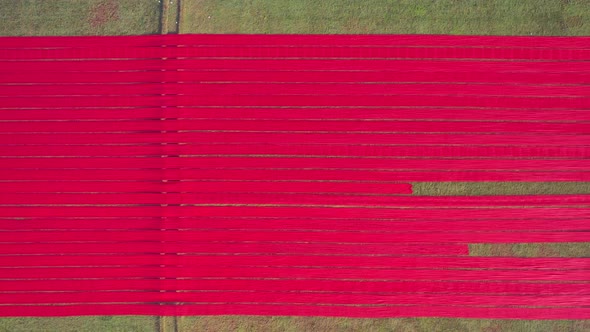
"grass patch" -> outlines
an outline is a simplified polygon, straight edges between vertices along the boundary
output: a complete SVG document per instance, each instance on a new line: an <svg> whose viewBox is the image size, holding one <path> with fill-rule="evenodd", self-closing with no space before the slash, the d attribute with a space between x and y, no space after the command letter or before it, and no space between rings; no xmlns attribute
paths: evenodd
<svg viewBox="0 0 590 332"><path fill-rule="evenodd" d="M160 6L157 0L0 0L0 35L9 36L34 36L83 35L119 35L148 34L159 33Z"/></svg>
<svg viewBox="0 0 590 332"><path fill-rule="evenodd" d="M508 244L469 244L469 250L470 256L500 256L523 257L590 257L590 242L585 242L583 243L530 243Z"/></svg>
<svg viewBox="0 0 590 332"><path fill-rule="evenodd" d="M291 0L287 1L269 0L186 0L182 2L181 33L273 33L336 34L346 33L357 34L462 34L485 35L590 35L590 0L497 0L491 1L469 0L369 0L362 1L352 0Z"/></svg>
<svg viewBox="0 0 590 332"><path fill-rule="evenodd" d="M413 190L415 195L424 196L475 196L498 195L543 195L556 194L590 194L590 183L586 182L418 182L413 184Z"/></svg>
<svg viewBox="0 0 590 332"><path fill-rule="evenodd" d="M582 331L590 329L590 321L543 321L491 320L418 318L396 319L363 319L300 317L252 317L230 316L219 316L217 317L179 317L179 332L207 331L226 332L232 331L249 332L267 331L286 332L315 331L329 332L334 331L342 332L347 331L369 332L394 331L404 332L415 331L442 332L466 332L481 331L492 332L509 331L513 332L546 331Z"/></svg>
<svg viewBox="0 0 590 332"><path fill-rule="evenodd" d="M46 332L50 331L71 332L91 332L98 331L121 332L135 332L158 331L157 326L158 317L138 316L96 316L92 317L70 317L48 318L33 318L29 317L23 318L4 318L0 319L0 332Z"/></svg>

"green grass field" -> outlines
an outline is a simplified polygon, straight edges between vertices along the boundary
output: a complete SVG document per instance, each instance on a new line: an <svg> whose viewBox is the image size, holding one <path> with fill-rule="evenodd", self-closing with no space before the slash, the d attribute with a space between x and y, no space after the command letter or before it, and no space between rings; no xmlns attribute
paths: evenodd
<svg viewBox="0 0 590 332"><path fill-rule="evenodd" d="M396 33L507 35L590 35L590 0L322 0L167 0L166 8L157 0L0 0L0 35L13 36L56 35L102 35L149 34L174 31L177 16L180 20L180 33ZM176 319L152 317L115 317L31 318L0 318L0 331L163 331L167 332L212 331L484 331L488 332L509 331L590 331L590 321L522 321L443 319L358 319L279 317L180 317ZM415 190L418 195L479 195L514 194L590 193L590 183L415 183ZM590 243L580 244L534 244L498 245L474 244L470 246L472 254L484 256L521 256L590 257ZM181 1L180 14L175 10L177 1Z"/></svg>
<svg viewBox="0 0 590 332"><path fill-rule="evenodd" d="M0 35L13 36L42 35L114 35L147 34L159 33L160 25L160 5L157 0L6 0L0 0Z"/></svg>
<svg viewBox="0 0 590 332"><path fill-rule="evenodd" d="M183 0L181 33L188 33L351 33L384 33L388 34L405 33L434 34L518 35L586 35L590 34L590 1L584 0L436 0L284 0Z"/></svg>

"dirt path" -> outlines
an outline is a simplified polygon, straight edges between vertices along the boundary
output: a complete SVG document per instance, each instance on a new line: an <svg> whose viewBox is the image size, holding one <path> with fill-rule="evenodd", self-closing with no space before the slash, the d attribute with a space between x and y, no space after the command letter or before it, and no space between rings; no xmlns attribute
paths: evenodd
<svg viewBox="0 0 590 332"><path fill-rule="evenodd" d="M160 0L161 9L160 26L160 34L174 34L179 33L180 16L181 0Z"/></svg>

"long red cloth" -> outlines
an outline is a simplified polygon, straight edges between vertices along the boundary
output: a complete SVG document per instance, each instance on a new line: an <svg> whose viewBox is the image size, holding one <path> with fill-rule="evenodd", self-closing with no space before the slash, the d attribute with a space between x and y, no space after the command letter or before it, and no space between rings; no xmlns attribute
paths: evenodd
<svg viewBox="0 0 590 332"><path fill-rule="evenodd" d="M589 242L590 195L412 196L412 181L590 181L590 37L536 37L288 35L169 35L165 36L0 38L0 316L129 315L284 315L366 317L445 317L534 319L590 319L590 259L566 257L475 257L470 255L469 244Z"/></svg>

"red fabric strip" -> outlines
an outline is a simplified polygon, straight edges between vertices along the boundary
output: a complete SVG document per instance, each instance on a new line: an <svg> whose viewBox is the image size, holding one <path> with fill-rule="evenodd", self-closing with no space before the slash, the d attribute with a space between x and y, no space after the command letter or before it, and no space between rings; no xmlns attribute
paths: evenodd
<svg viewBox="0 0 590 332"><path fill-rule="evenodd" d="M18 73L40 72L42 78L45 72L60 72L67 76L71 72L82 72L87 73L133 71L136 76L139 72L148 71L166 71L157 73L151 73L152 78L159 77L164 83L169 75L194 75L198 72L207 71L214 71L220 75L227 71L247 71L254 75L258 72L263 73L267 71L288 71L293 73L301 71L343 71L349 73L361 71L388 72L392 75L410 71L415 73L424 72L431 73L434 77L441 73L458 73L465 72L475 74L483 72L494 77L495 73L507 74L512 73L536 73L545 77L559 77L569 83L583 84L584 72L590 70L590 64L586 61L503 61L491 60L468 61L439 59L433 60L427 60L345 59L313 59L307 58L293 59L180 59L168 58L165 62L161 59L155 60L132 59L123 61L103 59L97 60L88 59L83 61L72 60L30 61L23 60L15 61L8 61L0 59L0 70L8 73L8 79L13 78ZM30 75L26 75L30 81L23 82L34 82L35 78ZM181 70L190 70L190 73L183 74Z"/></svg>
<svg viewBox="0 0 590 332"><path fill-rule="evenodd" d="M494 59L503 60L520 59L549 60L558 59L562 61L569 60L587 60L590 56L590 49L567 49L503 48L446 48L419 46L406 47L342 46L317 47L297 45L297 47L281 46L268 46L234 47L230 46L220 47L179 47L175 48L153 47L146 47L132 48L119 46L88 48L18 49L0 49L0 59L98 59L102 58L119 59L147 59L185 57L193 58L214 57L245 58L249 57L256 58L341 58L426 59Z"/></svg>
<svg viewBox="0 0 590 332"><path fill-rule="evenodd" d="M58 168L125 169L141 168L145 169L162 168L229 168L238 167L243 169L254 168L290 168L391 170L509 170L532 171L586 171L590 169L590 159L562 160L544 159L540 160L522 159L452 159L392 158L322 158L304 157L300 158L292 157L261 157L221 156L217 157L207 156L193 156L184 158L167 157L157 158L149 157L141 158L127 157L115 158L111 157L99 158L78 158L74 157L52 158L33 157L29 158L2 158L0 169L37 168L54 169Z"/></svg>
<svg viewBox="0 0 590 332"><path fill-rule="evenodd" d="M138 47L168 45L232 45L236 46L241 45L284 45L288 46L301 45L335 46L348 45L397 46L412 46L419 45L449 47L507 47L530 48L558 48L589 49L590 37L549 37L537 36L533 37L523 36L469 36L447 35L378 35L348 35L344 34L330 35L287 35L214 34L210 35L172 35L156 36L152 35L136 36L77 36L9 37L0 37L2 48L71 47L84 47L117 46Z"/></svg>
<svg viewBox="0 0 590 332"><path fill-rule="evenodd" d="M29 182L25 183L19 182L5 183L0 192L122 192L198 192L205 193L210 192L214 193L225 192L255 192L278 193L330 193L353 194L412 194L411 184L363 182L251 182L246 181L234 182L216 182L212 181L194 182L173 182L169 183L157 182L148 183L142 182L57 182ZM183 197L179 195L176 199L171 199L169 203L180 203ZM151 201L152 204L165 204L164 197L160 196L160 202ZM149 204L149 202L137 202L143 204Z"/></svg>
<svg viewBox="0 0 590 332"><path fill-rule="evenodd" d="M195 60L191 62L180 60L169 60L182 66L186 66L188 70L165 75L152 71L142 71L159 67L146 61L136 60L118 62L133 62L129 67L137 66L140 71L114 71L118 67L116 63L110 64L109 60L77 62L66 68L61 68L67 61L55 61L23 62L29 66L21 71L13 71L17 68L25 67L20 62L0 63L3 74L0 78L0 83L54 83L64 84L79 83L139 83L161 83L173 81L186 82L281 82L285 83L306 82L326 83L397 82L468 83L525 84L537 84L541 82L548 84L581 84L568 89L585 89L586 75L582 72L572 73L570 68L562 68L562 73L557 70L543 72L530 69L525 71L507 64L496 71L482 71L482 68L496 68L505 63L491 63L487 66L480 64L470 70L468 65L454 64L445 66L444 62L438 61L428 67L429 61L412 62L408 61L396 61L395 65L387 64L387 60L375 61L383 66L379 71L367 65L362 66L358 63L366 64L366 60L359 60L352 62L348 60L340 60L354 67L360 67L366 70L348 71L327 70L338 65L328 63L320 70L305 70L314 64L313 60L301 60L298 71L281 68L271 71L266 68L262 71L256 70L247 71L242 68L231 70L202 70L193 63L204 60ZM554 85L546 87L550 90L568 90L567 88ZM38 69L33 76L21 74L31 70L30 66ZM405 68L397 68L398 63L408 64ZM167 62L160 65L165 68L170 67L171 63ZM580 67L579 62L574 62L572 67ZM241 60L228 60L228 62L238 62ZM71 91L61 90L58 94ZM272 64L275 60L267 60Z"/></svg>
<svg viewBox="0 0 590 332"><path fill-rule="evenodd" d="M46 255L57 254L106 254L119 253L123 254L168 253L186 252L191 253L239 253L258 254L262 253L277 254L323 254L327 252L346 252L357 255L389 255L393 256L404 255L468 255L468 245L452 244L437 244L433 245L423 244L416 245L408 244L373 244L365 243L361 245L357 244L309 243L253 243L249 242L239 243L223 243L165 242L127 242L119 241L115 243L80 242L66 243L22 243L0 244L0 252L4 255L42 254ZM128 229L134 225L127 224Z"/></svg>
<svg viewBox="0 0 590 332"><path fill-rule="evenodd" d="M534 219L471 219L466 216L457 220L440 220L425 218L419 220L403 221L386 221L366 219L302 219L282 218L278 219L216 218L193 218L171 219L162 220L156 217L149 219L50 219L5 220L0 229L5 230L27 230L31 231L42 230L103 230L108 229L129 230L196 229L219 230L314 230L390 232L417 231L429 232L436 231L446 232L461 231L558 231L586 231L590 228L584 219L559 219L558 216L551 219L538 218ZM232 197L238 194L222 195L220 197ZM219 196L207 194L201 196Z"/></svg>
<svg viewBox="0 0 590 332"><path fill-rule="evenodd" d="M16 259L12 256L0 256L0 266L4 267L81 266L94 266L98 265L109 266L129 265L134 266L184 266L219 267L224 266L232 269L236 267L262 267L266 266L283 267L318 267L393 268L463 268L486 269L552 269L563 270L567 269L582 270L590 270L590 262L583 258L524 258L502 257L421 257L369 256L353 256L295 255L291 256L255 255L139 255L134 256L120 255L98 255L52 256L56 259L49 259L51 256L35 256L23 255Z"/></svg>
<svg viewBox="0 0 590 332"><path fill-rule="evenodd" d="M384 107L388 106L407 107L419 106L424 107L480 107L560 109L583 109L590 108L590 99L586 98L556 97L547 98L543 97L515 97L493 96L451 95L377 95L369 97L358 95L344 95L340 94L324 95L217 95L195 96L186 95L172 96L156 96L152 95L132 96L107 96L98 98L89 96L75 96L25 97L5 97L2 101L2 108L55 108L88 107L155 107L162 103L172 106L276 106L289 107L304 106L308 107L317 106ZM162 90L152 94L163 94Z"/></svg>
<svg viewBox="0 0 590 332"><path fill-rule="evenodd" d="M395 133L411 133L422 132L439 133L443 132L458 133L466 133L473 132L488 133L492 132L500 134L507 133L514 134L518 133L559 134L585 134L590 133L590 123L509 122L429 121L352 121L330 120L192 120L181 120L113 121L53 121L47 122L35 121L31 122L21 121L0 122L0 129L5 133L36 132L50 132L54 133L69 132L92 132L157 131L185 131L189 130L198 131L243 131L248 132L257 131L261 132L270 131L303 132L370 132L377 134L386 132Z"/></svg>
<svg viewBox="0 0 590 332"><path fill-rule="evenodd" d="M207 194L147 193L130 193L123 196L113 193L72 194L66 193L12 193L0 192L0 204L160 204L164 202L170 204L238 203L247 204L309 204L334 203L331 205L365 203L378 206L382 204L394 206L419 207L466 207L477 206L482 207L505 206L537 206L541 207L575 205L590 205L590 195L487 196L449 196L445 197L356 195L356 189L377 194L411 194L411 186L404 184L383 184L373 187L374 183L360 183L361 189L357 188L355 183L345 183L345 187L338 183L313 183L309 185L317 192L310 194L279 194L291 191L289 182L279 183L268 182L250 183L245 182L243 187L256 192L244 194L230 193ZM338 188L347 188L344 194L323 195L318 193L325 184L332 185L331 192ZM168 190L168 186L162 184L162 190ZM219 187L218 183L212 183L211 187ZM210 191L211 189L200 190L195 187L195 191ZM57 182L61 185L67 182ZM44 184L49 189L51 185ZM267 191L266 186L271 186Z"/></svg>
<svg viewBox="0 0 590 332"><path fill-rule="evenodd" d="M166 306L149 304L91 304L87 305L19 305L6 307L0 314L4 316L52 316L97 315L167 315L171 316L192 315L258 315L281 316L322 316L345 317L385 318L396 317L452 317L475 318L515 319L588 319L590 315L590 309L584 308L535 308L501 307L423 306L373 306L363 307L355 306L281 305L257 305L245 304L230 305L226 304L188 305L170 305Z"/></svg>
<svg viewBox="0 0 590 332"><path fill-rule="evenodd" d="M24 242L56 242L89 241L115 242L120 241L156 241L165 240L202 242L207 241L233 242L240 241L271 242L288 242L292 241L328 243L407 243L434 242L511 243L523 242L528 243L543 242L590 242L590 232L578 231L536 232L532 231L520 232L511 231L497 232L483 232L473 233L465 231L461 232L451 232L447 231L431 232L413 229L413 232L345 232L281 231L266 232L262 231L230 231L226 230L216 231L116 231L54 231L32 232L5 231L0 233L0 242L8 243L16 240ZM19 257L19 259L7 262L18 265L30 257ZM343 250L342 252L330 252L330 254L350 254ZM44 257L43 263L50 264L48 257ZM58 256L58 261L53 264L62 262L62 257ZM0 265L8 263L0 258Z"/></svg>
<svg viewBox="0 0 590 332"><path fill-rule="evenodd" d="M0 188L0 192L4 198L14 193L27 193L34 196L34 193L51 193L53 194L63 192L105 192L122 193L147 192L156 193L162 195L165 190L165 185L161 180L136 182L125 182L121 181L113 182L102 181L90 182L83 182L77 181L67 182L56 180L58 181L26 182L4 182ZM158 174L163 175L162 170ZM4 175L3 171L0 175Z"/></svg>
<svg viewBox="0 0 590 332"><path fill-rule="evenodd" d="M427 145L405 146L344 145L338 144L333 145L321 144L241 144L226 144L156 145L50 145L0 145L0 154L6 157L53 156L85 157L142 156L177 155L268 155L333 156L352 156L367 157L371 156L396 157L488 157L501 158L505 157L528 158L555 158L578 159L590 157L590 146L571 146L567 147L539 146L530 147L526 146L437 146Z"/></svg>
<svg viewBox="0 0 590 332"><path fill-rule="evenodd" d="M207 304L228 302L233 303L260 303L323 304L343 304L352 305L356 304L371 305L377 303L381 305L448 305L467 306L471 305L492 306L542 306L563 307L582 306L588 303L590 295L575 295L525 296L521 295L513 296L457 295L438 294L434 295L426 294L384 294L374 295L370 294L330 293L267 292L153 292L68 292L60 293L58 297L53 293L40 293L24 294L20 293L4 294L0 299L1 304L91 303L133 303L174 302L197 303Z"/></svg>
<svg viewBox="0 0 590 332"><path fill-rule="evenodd" d="M93 217L97 218L106 217L151 217L158 216L179 217L239 217L260 218L265 217L288 218L331 218L354 219L358 218L377 219L420 219L424 218L446 220L459 218L484 219L522 219L543 218L552 219L558 216L562 218L587 218L590 212L589 208L451 208L403 209L387 207L362 208L354 207L325 207L271 206L225 206L170 206L165 209L159 206L71 206L66 209L59 206L12 206L0 208L0 217L4 218L35 217L49 218L54 217Z"/></svg>
<svg viewBox="0 0 590 332"><path fill-rule="evenodd" d="M231 180L278 181L326 181L330 180L349 181L590 181L590 172L554 172L550 171L534 172L510 171L433 171L427 172L405 171L359 170L320 170L298 169L182 169L173 170L143 169L49 169L10 170L0 169L0 178L11 180L38 180L45 181L49 180L68 181L117 180L130 181L134 180L151 181L155 178L161 179L163 173L166 179L175 180L218 180L227 181ZM24 191L29 185L34 186L36 184L5 182L3 186L11 186L6 190L14 192L16 187ZM0 186L0 193L4 187Z"/></svg>
<svg viewBox="0 0 590 332"><path fill-rule="evenodd" d="M172 278L181 283L187 278L209 278L194 280L202 283L204 288L207 284L212 289L220 289L224 284L227 290L236 289L245 282L254 287L259 283L268 282L269 287L263 289L268 290L275 283L280 283L285 281L271 281L277 278L286 279L296 287L298 279L315 279L318 285L330 284L326 288L335 287L344 279L358 281L411 280L406 283L399 283L405 290L408 285L418 285L418 280L443 281L471 281L461 284L475 292L485 291L486 287L498 287L498 281L545 281L539 284L527 283L518 285L520 293L525 289L521 287L534 287L541 288L534 291L529 289L529 292L575 292L586 288L588 270L551 270L529 269L506 270L498 269L419 269L405 268L399 269L391 268L387 269L315 268L277 267L209 267L205 269L198 266L188 267L139 267L128 264L121 267L32 267L10 268L10 278L40 279L49 278L87 278L91 276L98 278L132 278L136 281L140 278ZM104 281L94 280L87 290L95 290L98 282L113 289L117 283L110 279ZM452 290L450 283L440 283L437 289L441 292ZM420 283L428 285L426 290L435 291L437 283ZM79 291L85 283L75 284L68 280L70 285L75 285ZM218 278L233 278L220 282ZM472 281L486 281L478 285ZM424 288L418 288L417 292L424 291ZM572 284L572 280L583 283ZM231 287L231 282L235 282L235 286ZM129 287L125 282L122 287ZM144 282L153 282L151 279ZM22 287L27 287L23 282ZM462 288L462 293L467 290Z"/></svg>
<svg viewBox="0 0 590 332"><path fill-rule="evenodd" d="M59 289L65 291L120 291L124 290L149 291L165 290L170 291L202 291L187 293L188 297L178 294L180 300L169 302L243 302L237 300L241 294L255 294L262 291L284 292L289 289L295 292L307 291L320 292L339 292L343 295L350 295L361 292L374 293L403 293L420 296L414 293L438 294L442 299L446 296L456 296L460 298L462 294L499 295L503 295L508 298L515 295L526 299L528 295L535 295L540 297L553 296L585 297L590 295L590 290L587 283L553 283L477 282L399 281L395 282L377 281L363 281L296 279L270 280L266 279L220 279L216 280L206 279L155 280L151 279L108 279L102 280L80 279L78 283L68 279L48 280L0 280L3 289L11 292L28 290L32 292ZM215 296L215 291L231 291L236 293L236 299L229 296L224 301L220 301ZM277 302L270 299L263 301L253 299L245 302ZM118 302L137 302L127 300L118 296ZM3 292L3 297L10 299L11 294ZM280 302L295 303L283 298ZM434 275L437 270L425 270ZM331 293L333 297L338 298L338 294ZM54 301L60 298L54 295ZM209 301L206 295L212 295ZM377 304L377 302L363 304Z"/></svg>
<svg viewBox="0 0 590 332"><path fill-rule="evenodd" d="M270 95L331 95L338 94L371 96L390 95L424 95L499 96L509 96L578 97L583 97L590 94L590 87L582 85L578 86L517 85L477 84L429 84L421 83L405 84L401 83L391 84L367 84L367 80L358 83L332 83L328 84L306 83L226 83L221 76L222 83L184 83L136 84L122 84L118 82L114 84L94 84L90 85L80 84L38 85L3 85L0 93L0 97L29 96L83 96L150 95L170 91L174 94L185 95ZM186 77L175 78L182 81L189 79L200 81L204 79L192 76ZM320 77L320 72L314 74Z"/></svg>
<svg viewBox="0 0 590 332"><path fill-rule="evenodd" d="M521 145L534 146L587 146L590 141L590 135L513 135L467 134L386 134L364 133L297 133L275 132L197 132L175 133L166 133L56 133L12 134L8 136L0 135L0 139L7 144L136 144L189 143L210 144L214 143L267 144L274 142L278 144L341 144L358 145L363 144L386 145L416 145L420 144L437 145L502 145L517 146Z"/></svg>
<svg viewBox="0 0 590 332"><path fill-rule="evenodd" d="M232 120L243 119L303 120L346 120L440 120L455 121L459 120L496 121L500 118L504 121L549 121L553 122L576 121L587 121L590 115L584 110L571 110L541 111L533 109L455 109L433 108L415 108L405 109L395 108L383 109L361 108L218 108L200 108L177 108L172 111L155 108L139 109L135 108L127 109L63 109L41 110L0 110L0 119L9 121L22 120L30 121L31 119L40 120L140 120L144 119L159 120L164 116L176 118L197 119L228 119Z"/></svg>

